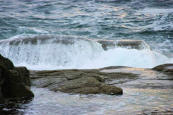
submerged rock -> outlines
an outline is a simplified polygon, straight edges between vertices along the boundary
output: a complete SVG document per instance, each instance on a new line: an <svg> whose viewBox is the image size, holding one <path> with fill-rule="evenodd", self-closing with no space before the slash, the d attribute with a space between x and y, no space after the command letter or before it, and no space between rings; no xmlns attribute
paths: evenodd
<svg viewBox="0 0 173 115"><path fill-rule="evenodd" d="M106 50L115 48L115 41L111 40L97 40L97 42L101 44L103 49Z"/></svg>
<svg viewBox="0 0 173 115"><path fill-rule="evenodd" d="M0 55L0 87L0 98L1 102L2 102L7 99L29 99L33 97L34 95L30 89L30 85L29 72L25 67L14 67L12 62L8 59Z"/></svg>
<svg viewBox="0 0 173 115"><path fill-rule="evenodd" d="M116 47L119 47L131 49L136 49L140 50L145 49L150 49L149 45L148 45L142 40L133 40L127 39L125 40L115 40L117 41L113 40L97 40L97 42L101 44L103 49L105 50L112 49Z"/></svg>
<svg viewBox="0 0 173 115"><path fill-rule="evenodd" d="M122 47L126 47L129 48L127 47L134 49L141 49L143 45L141 44L144 44L144 41L140 40L121 40L117 41L116 45Z"/></svg>

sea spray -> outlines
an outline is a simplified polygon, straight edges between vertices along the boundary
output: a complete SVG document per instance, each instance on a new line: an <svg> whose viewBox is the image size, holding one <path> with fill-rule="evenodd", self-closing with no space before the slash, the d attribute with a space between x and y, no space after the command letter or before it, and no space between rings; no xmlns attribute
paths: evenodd
<svg viewBox="0 0 173 115"><path fill-rule="evenodd" d="M147 44L143 41L140 42L138 41L126 41L128 40L122 41L120 39L119 43L124 43L127 47L117 45L117 41L112 41L115 45L115 47L111 47L110 49L106 50L103 48L102 44L94 40L87 39L83 38L78 38L66 36L34 36L30 37L19 37L11 39L0 41L0 53L4 56L9 58L13 61L16 66L26 66L31 69L59 69L82 68L97 68L109 66L125 66L136 67L151 68L157 65L170 62L170 59L163 55L158 53L151 50ZM139 42L138 44L141 48L140 49L136 48L129 48L129 43L134 46L133 42Z"/></svg>

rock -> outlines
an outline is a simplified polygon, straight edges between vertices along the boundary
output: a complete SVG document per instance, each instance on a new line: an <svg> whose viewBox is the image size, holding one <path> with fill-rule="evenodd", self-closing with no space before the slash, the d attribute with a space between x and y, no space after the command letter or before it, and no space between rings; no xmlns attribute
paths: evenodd
<svg viewBox="0 0 173 115"><path fill-rule="evenodd" d="M173 81L173 76L170 72L170 68L172 67L171 63L169 66L164 66L169 68L169 72L155 71L157 70L152 69L136 68L121 66L115 66L107 67L99 69L82 69L60 70L34 71L30 71L30 75L32 82L32 84L36 86L37 87L41 87L50 89L52 91L59 91L69 93L90 94L97 94L101 93L106 94L120 94L124 93L121 88L136 88L167 89L171 89L173 88L172 79Z"/></svg>
<svg viewBox="0 0 173 115"><path fill-rule="evenodd" d="M110 40L97 40L97 42L101 44L103 49L106 50L115 48L115 43L114 42L116 41Z"/></svg>
<svg viewBox="0 0 173 115"><path fill-rule="evenodd" d="M0 56L0 88L0 102L2 102L7 99L14 99L18 100L19 99L28 99L34 97L34 95L30 89L30 85L29 72L25 67L19 67L15 68L10 60L6 58L3 58L3 56Z"/></svg>
<svg viewBox="0 0 173 115"><path fill-rule="evenodd" d="M9 98L24 99L32 99L30 98L34 97L34 95L30 89L31 88L21 83L17 83L11 82L10 83L7 81L3 84L2 89L2 91L4 98Z"/></svg>
<svg viewBox="0 0 173 115"><path fill-rule="evenodd" d="M140 40L133 40L127 39L125 40L115 40L117 41L113 40L96 40L97 42L101 44L103 49L106 50L112 49L116 47L119 47L131 49L138 49L139 50L148 48L146 49L150 49L149 45L147 45L144 41Z"/></svg>
<svg viewBox="0 0 173 115"><path fill-rule="evenodd" d="M32 84L38 87L45 87L53 91L59 91L67 93L71 93L88 94L100 94L98 93L113 95L120 94L124 93L122 89L112 85L105 84L105 81L102 73L97 70L57 70L55 71L33 71L29 72L31 73ZM107 75L109 75L108 73Z"/></svg>
<svg viewBox="0 0 173 115"><path fill-rule="evenodd" d="M15 67L14 70L15 70L19 73L19 77L20 76L22 81L23 81L25 85L30 86L31 86L30 78L29 74L30 76L29 72L26 67Z"/></svg>
<svg viewBox="0 0 173 115"><path fill-rule="evenodd" d="M172 89L173 87L173 82L172 84L173 76L170 72L168 73L167 71L166 73L161 71L156 71L152 69L137 68L129 67L118 66L114 67L113 66L111 67L107 67L99 69L100 71L101 72L105 74L104 77L104 78L108 84L114 84L123 88L125 87L126 88L149 88L153 89L157 88L162 89ZM107 76L105 75L108 74Z"/></svg>
<svg viewBox="0 0 173 115"><path fill-rule="evenodd" d="M24 82L22 78L25 76L20 76L20 73L17 71L13 70L9 70L8 72L7 70L7 76L6 76L2 85L2 93L5 98L29 98L34 96L30 89L29 88L28 84L27 86L25 82L25 80Z"/></svg>
<svg viewBox="0 0 173 115"><path fill-rule="evenodd" d="M147 49L145 48L150 49L150 48L144 41L140 40L132 40L126 39L128 40L118 40L116 43L117 46L122 47L128 48L131 49L140 49L138 50L143 49Z"/></svg>
<svg viewBox="0 0 173 115"><path fill-rule="evenodd" d="M100 82L95 78L93 77L82 77L80 78L64 82L63 85L60 86L58 90L64 92L69 93L73 93L88 94L96 94L100 93L112 95L118 94L122 94L123 93L122 89L114 86L110 86Z"/></svg>
<svg viewBox="0 0 173 115"><path fill-rule="evenodd" d="M67 70L60 70L34 71L30 71L30 75L32 82L32 84L36 86L37 87L47 88L51 90L52 91L59 91L67 93L91 94L98 94L100 93L112 95L110 94L121 94L123 93L122 89L117 87L128 88L157 88L162 89L169 88L173 88L172 79L173 81L173 76L170 74L166 74L163 72L156 71L152 69L136 68L119 66L113 67L114 66L110 67L107 67L99 69L93 69L85 70L83 69L79 70L75 69Z"/></svg>
<svg viewBox="0 0 173 115"><path fill-rule="evenodd" d="M154 67L153 70L165 72L173 73L173 63L169 63L171 64L165 64Z"/></svg>
<svg viewBox="0 0 173 115"><path fill-rule="evenodd" d="M119 94L123 94L123 90L122 89L118 87L105 84L101 85L101 91L105 93L106 94L112 95Z"/></svg>
<svg viewBox="0 0 173 115"><path fill-rule="evenodd" d="M0 55L0 65L3 66L8 69L13 69L14 67L13 63L7 58L4 57Z"/></svg>

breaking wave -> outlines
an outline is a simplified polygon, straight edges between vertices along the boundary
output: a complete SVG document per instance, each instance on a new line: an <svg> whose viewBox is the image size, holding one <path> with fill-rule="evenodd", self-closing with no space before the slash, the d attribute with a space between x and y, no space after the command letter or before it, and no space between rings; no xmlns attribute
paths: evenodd
<svg viewBox="0 0 173 115"><path fill-rule="evenodd" d="M43 36L22 37L18 37L11 39L4 40L0 41L0 53L4 56L9 58L13 61L16 66L26 66L30 69L58 69L83 68L99 68L109 66L126 66L137 67L150 68L160 64L169 63L173 60L159 53L152 51L149 47L144 41L134 40L121 40L117 41L105 40L94 40L82 38L78 38L66 36L55 36L41 35Z"/></svg>

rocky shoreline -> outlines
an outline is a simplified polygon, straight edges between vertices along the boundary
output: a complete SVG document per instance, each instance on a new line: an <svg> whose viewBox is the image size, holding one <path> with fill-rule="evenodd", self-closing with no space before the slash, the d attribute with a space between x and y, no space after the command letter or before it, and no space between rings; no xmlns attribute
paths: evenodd
<svg viewBox="0 0 173 115"><path fill-rule="evenodd" d="M41 88L47 88L52 91L59 92L63 92L73 94L97 94L99 93L113 95L122 95L123 89L128 88L137 89L141 89L149 90L153 89L160 90L166 90L168 89L173 90L173 64L165 64L158 66L151 69L138 68L134 68L121 66L111 67L107 67L99 69L82 69L58 70L54 70L36 71L30 70L30 75L32 83L32 85ZM172 115L173 113L173 108L167 108L166 110L158 109L152 109L140 111L138 115ZM133 114L131 113L125 112L121 115L128 114ZM111 114L115 114L117 113L113 113Z"/></svg>
<svg viewBox="0 0 173 115"><path fill-rule="evenodd" d="M58 92L62 92L72 94L98 94L119 95L123 95L123 88L127 88L150 89L173 89L173 64L166 64L160 65L151 69L137 68L128 67L122 66L116 66L108 67L97 69L79 69L57 70L43 70L41 71L29 70L25 67L15 67L12 62L8 59L0 55L0 100L1 104L7 103L9 99L14 101L19 100L31 100L34 96L33 92L30 90L30 86L34 86L40 88L47 88L52 91ZM148 112L154 115L157 114L169 114L169 115L173 114L173 111L161 111L157 110Z"/></svg>
<svg viewBox="0 0 173 115"><path fill-rule="evenodd" d="M113 95L116 94L121 94L123 93L122 89L115 86L109 85L105 83L105 80L108 75L103 73L101 73L97 70L76 70L72 69L74 70L64 70L46 71L30 71L31 81L32 79L32 85L39 87L45 88L45 87L53 91L59 91L67 93L71 93L90 94L96 94L100 93Z"/></svg>
<svg viewBox="0 0 173 115"><path fill-rule="evenodd" d="M30 75L31 79L33 85L37 87L47 88L53 91L59 91L67 93L71 93L92 94L102 93L114 95L115 94L122 94L122 89L117 87L125 87L146 88L156 88L160 89L169 88L173 89L173 82L172 84L173 76L173 64L165 64L156 67L152 69L136 68L127 67L119 66L113 67L109 67L98 69L84 69L78 70L80 69L62 70L58 70L34 71L30 71Z"/></svg>

